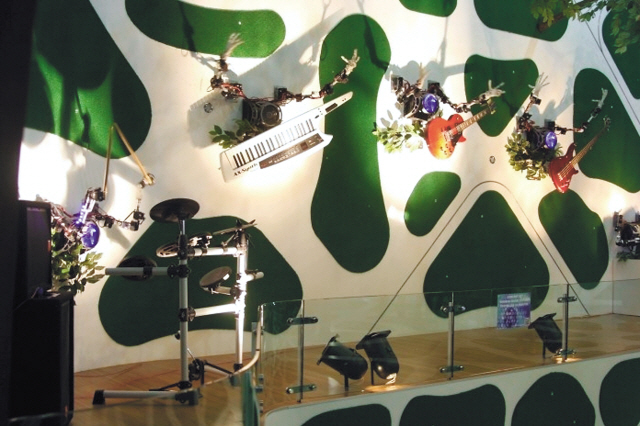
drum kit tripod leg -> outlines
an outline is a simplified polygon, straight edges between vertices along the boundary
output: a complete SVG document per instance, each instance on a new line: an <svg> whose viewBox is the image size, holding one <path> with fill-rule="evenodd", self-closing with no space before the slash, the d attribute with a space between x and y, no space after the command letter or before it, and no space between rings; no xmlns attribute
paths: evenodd
<svg viewBox="0 0 640 426"><path fill-rule="evenodd" d="M157 249L157 254L162 257L178 256L178 266L156 268L155 263L137 260L134 264L121 263L117 268L106 268L105 273L109 275L119 275L135 280L146 279L152 276L165 275L178 278L179 292L179 315L180 327L176 337L180 339L180 381L165 386L147 391L129 391L95 390L93 405L104 404L107 398L172 398L182 403L196 405L200 396L199 390L192 387L192 380L200 379L203 384L205 370L211 370L227 375L232 379L235 373L197 358L189 365L188 332L188 322L196 316L235 312L236 322L236 359L234 365L234 372L242 368L243 337L246 282L263 277L261 272L246 270L247 248L247 239L244 229L254 225L254 221L245 225L238 223L236 227L217 232L212 235L232 234L229 241L234 240L237 247L223 247L211 249L194 247L186 235L186 221L194 216L199 210L199 204L193 200L178 198L164 201L151 208L150 215L154 221L165 223L177 223L179 228L178 243ZM232 255L236 257L238 267L235 287L226 294L233 294L234 303L195 310L188 306L188 259L195 255ZM215 288L224 269L219 267L201 279L200 286L211 293L218 293ZM177 393L169 390L173 388L178 388Z"/></svg>

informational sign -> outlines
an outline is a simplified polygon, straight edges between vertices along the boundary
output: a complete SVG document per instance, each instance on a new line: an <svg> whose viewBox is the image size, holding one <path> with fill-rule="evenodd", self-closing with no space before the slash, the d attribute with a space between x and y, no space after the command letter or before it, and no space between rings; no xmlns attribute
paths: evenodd
<svg viewBox="0 0 640 426"><path fill-rule="evenodd" d="M530 322L531 302L531 293L514 293L512 294L499 294L497 301L497 328L504 329L528 326Z"/></svg>

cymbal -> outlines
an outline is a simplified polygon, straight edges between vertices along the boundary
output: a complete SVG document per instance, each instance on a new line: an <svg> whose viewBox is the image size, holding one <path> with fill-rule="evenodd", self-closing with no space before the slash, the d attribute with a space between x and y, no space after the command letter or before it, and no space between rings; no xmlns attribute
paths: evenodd
<svg viewBox="0 0 640 426"><path fill-rule="evenodd" d="M251 227L256 226L255 220L251 221L251 222L244 225L241 225L239 221L237 221L237 225L235 227L226 229L224 230L214 232L210 235L222 235L232 233Z"/></svg>
<svg viewBox="0 0 640 426"><path fill-rule="evenodd" d="M199 205L195 200L181 198L180 198L166 200L156 205L150 210L150 217L155 221L163 223L173 223L191 218L199 211Z"/></svg>

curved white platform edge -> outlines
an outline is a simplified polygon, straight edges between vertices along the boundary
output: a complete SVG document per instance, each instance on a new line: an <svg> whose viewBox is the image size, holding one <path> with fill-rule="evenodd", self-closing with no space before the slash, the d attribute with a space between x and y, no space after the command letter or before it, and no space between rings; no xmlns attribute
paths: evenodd
<svg viewBox="0 0 640 426"><path fill-rule="evenodd" d="M276 409L265 414L263 418L263 426L301 425L318 415L332 411L364 405L379 404L387 408L390 414L392 426L399 426L401 417L406 406L415 397L428 395L433 396L449 396L459 394L476 389L488 384L497 387L503 395L505 402L505 425L510 425L516 405L536 381L550 373L563 373L571 376L578 381L595 410L595 425L604 425L600 413L599 405L601 385L605 377L615 365L626 360L640 359L640 352L630 352L622 354L612 355L594 359L574 361L525 369L512 372L499 373L463 379L456 379L443 383L431 384L377 393L370 393L315 403L303 403L299 405Z"/></svg>

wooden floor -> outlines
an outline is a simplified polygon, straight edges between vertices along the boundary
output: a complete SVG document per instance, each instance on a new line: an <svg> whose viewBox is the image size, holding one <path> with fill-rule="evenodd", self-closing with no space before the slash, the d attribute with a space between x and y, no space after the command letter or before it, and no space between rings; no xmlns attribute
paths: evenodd
<svg viewBox="0 0 640 426"><path fill-rule="evenodd" d="M92 405L94 393L97 389L116 390L145 390L159 387L178 381L180 377L179 360L167 360L119 366L75 373L75 411L72 425L242 425L241 388L216 373L205 373L205 385L194 382L201 397L196 405L178 402L173 399L107 399L105 405ZM447 365L447 337L445 332L427 335L389 338L390 343L399 360L400 369L396 383L387 386L376 376L373 386L367 373L362 379L349 381L349 389L345 390L342 376L326 365L317 363L324 347L307 347L304 353L304 371L303 384L314 384L315 390L301 394L287 394L286 389L300 384L298 373L298 350L290 349L264 354L258 371L263 379L263 391L258 394L265 411L284 406L370 392L380 392L411 386L448 381L449 373L441 373L440 368ZM505 330L490 328L455 332L455 364L465 367L453 375L454 380L480 375L538 366L559 362L558 358L548 357L543 360L541 341L533 330L524 328ZM603 315L588 318L572 319L568 346L577 352L569 357L569 362L631 351L640 351L640 317L617 315ZM227 369L233 369L233 355L207 358L209 362ZM347 346L354 347L355 342L344 342Z"/></svg>

